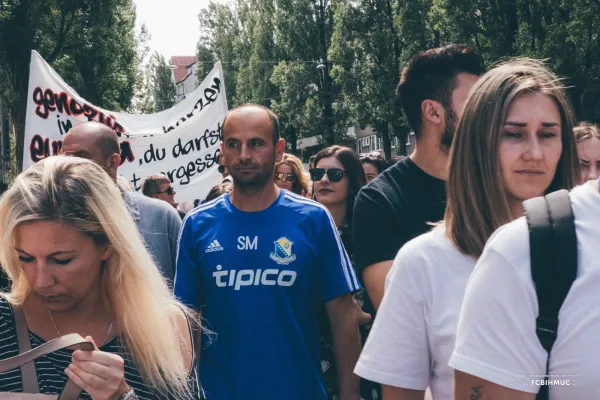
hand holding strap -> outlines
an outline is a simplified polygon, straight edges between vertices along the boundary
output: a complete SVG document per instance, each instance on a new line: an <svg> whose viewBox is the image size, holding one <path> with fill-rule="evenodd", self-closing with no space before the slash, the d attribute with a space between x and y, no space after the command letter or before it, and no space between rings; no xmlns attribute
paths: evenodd
<svg viewBox="0 0 600 400"><path fill-rule="evenodd" d="M78 349L91 351L94 350L93 344L82 337L78 334L69 334L49 341L29 351L7 359L0 360L0 373L2 373L19 368L25 364L29 363L38 358L62 349L70 347L77 346Z"/></svg>

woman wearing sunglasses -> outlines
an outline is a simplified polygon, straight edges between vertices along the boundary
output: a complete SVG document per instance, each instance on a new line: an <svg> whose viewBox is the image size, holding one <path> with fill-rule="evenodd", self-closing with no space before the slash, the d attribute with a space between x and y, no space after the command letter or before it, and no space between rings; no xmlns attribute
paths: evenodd
<svg viewBox="0 0 600 400"><path fill-rule="evenodd" d="M292 154L284 153L283 157L275 166L275 172L274 177L276 185L281 189L285 189L301 196L309 197L309 180L306 174L301 160Z"/></svg>
<svg viewBox="0 0 600 400"><path fill-rule="evenodd" d="M349 148L340 146L331 146L320 151L316 156L314 162L315 167L310 170L310 175L313 182L313 198L327 208L332 216L340 233L341 238L351 260L354 259L351 234L352 214L354 201L360 188L366 184L365 172L357 154ZM329 399L333 399L335 392L336 369L333 363L334 357L330 329L324 312L321 327L322 364L324 372L327 392ZM359 319L363 325L361 329L361 337L366 340L370 326L372 306L364 303L367 299L362 290L355 295L358 304ZM370 382L361 381L361 398L366 400L380 398L377 394L378 386ZM364 307L368 314L361 311L359 307Z"/></svg>

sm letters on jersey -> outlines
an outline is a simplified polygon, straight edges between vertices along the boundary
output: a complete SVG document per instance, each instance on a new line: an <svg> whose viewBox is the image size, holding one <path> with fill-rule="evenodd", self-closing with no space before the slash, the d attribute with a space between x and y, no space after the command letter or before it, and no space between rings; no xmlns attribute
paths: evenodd
<svg viewBox="0 0 600 400"><path fill-rule="evenodd" d="M257 250L258 248L258 236L254 236L254 240L253 238L252 242L248 236L239 236L238 239L238 244L237 249L240 250Z"/></svg>
<svg viewBox="0 0 600 400"><path fill-rule="evenodd" d="M287 287L292 286L296 279L297 274L296 271L289 270L267 269L263 270L259 269L255 270L248 269L242 270L224 270L220 264L216 266L217 271L213 272L213 277L215 277L217 287L234 287L234 290L239 290L243 286L280 286Z"/></svg>

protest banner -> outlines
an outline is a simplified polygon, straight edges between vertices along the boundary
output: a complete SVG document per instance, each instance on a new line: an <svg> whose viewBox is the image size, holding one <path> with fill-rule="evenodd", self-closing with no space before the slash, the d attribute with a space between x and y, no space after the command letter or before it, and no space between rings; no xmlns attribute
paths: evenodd
<svg viewBox="0 0 600 400"><path fill-rule="evenodd" d="M62 147L62 139L73 126L86 121L96 121L108 126L116 132L119 137L121 152L121 164L119 174L128 180L134 189L139 191L145 177L161 172L168 176L177 192L176 202L190 202L196 199L203 199L214 185L221 182L221 176L217 169L216 158L220 152L220 141L222 122L228 110L221 63L217 64L195 91L170 109L154 114L131 114L104 110L81 98L43 59L36 51L32 51L26 118L23 169L27 168L45 157L58 154Z"/></svg>

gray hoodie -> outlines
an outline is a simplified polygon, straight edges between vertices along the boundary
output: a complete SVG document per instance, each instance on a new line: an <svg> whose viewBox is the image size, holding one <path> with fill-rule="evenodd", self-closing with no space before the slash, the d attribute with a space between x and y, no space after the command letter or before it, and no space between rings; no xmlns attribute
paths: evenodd
<svg viewBox="0 0 600 400"><path fill-rule="evenodd" d="M155 260L157 266L162 274L167 280L170 287L172 288L176 267L177 245L178 236L182 221L177 212L172 206L165 202L160 200L150 198L137 193L127 192L122 192L123 198L128 208L133 219L136 223L139 231L144 240L147 248Z"/></svg>

